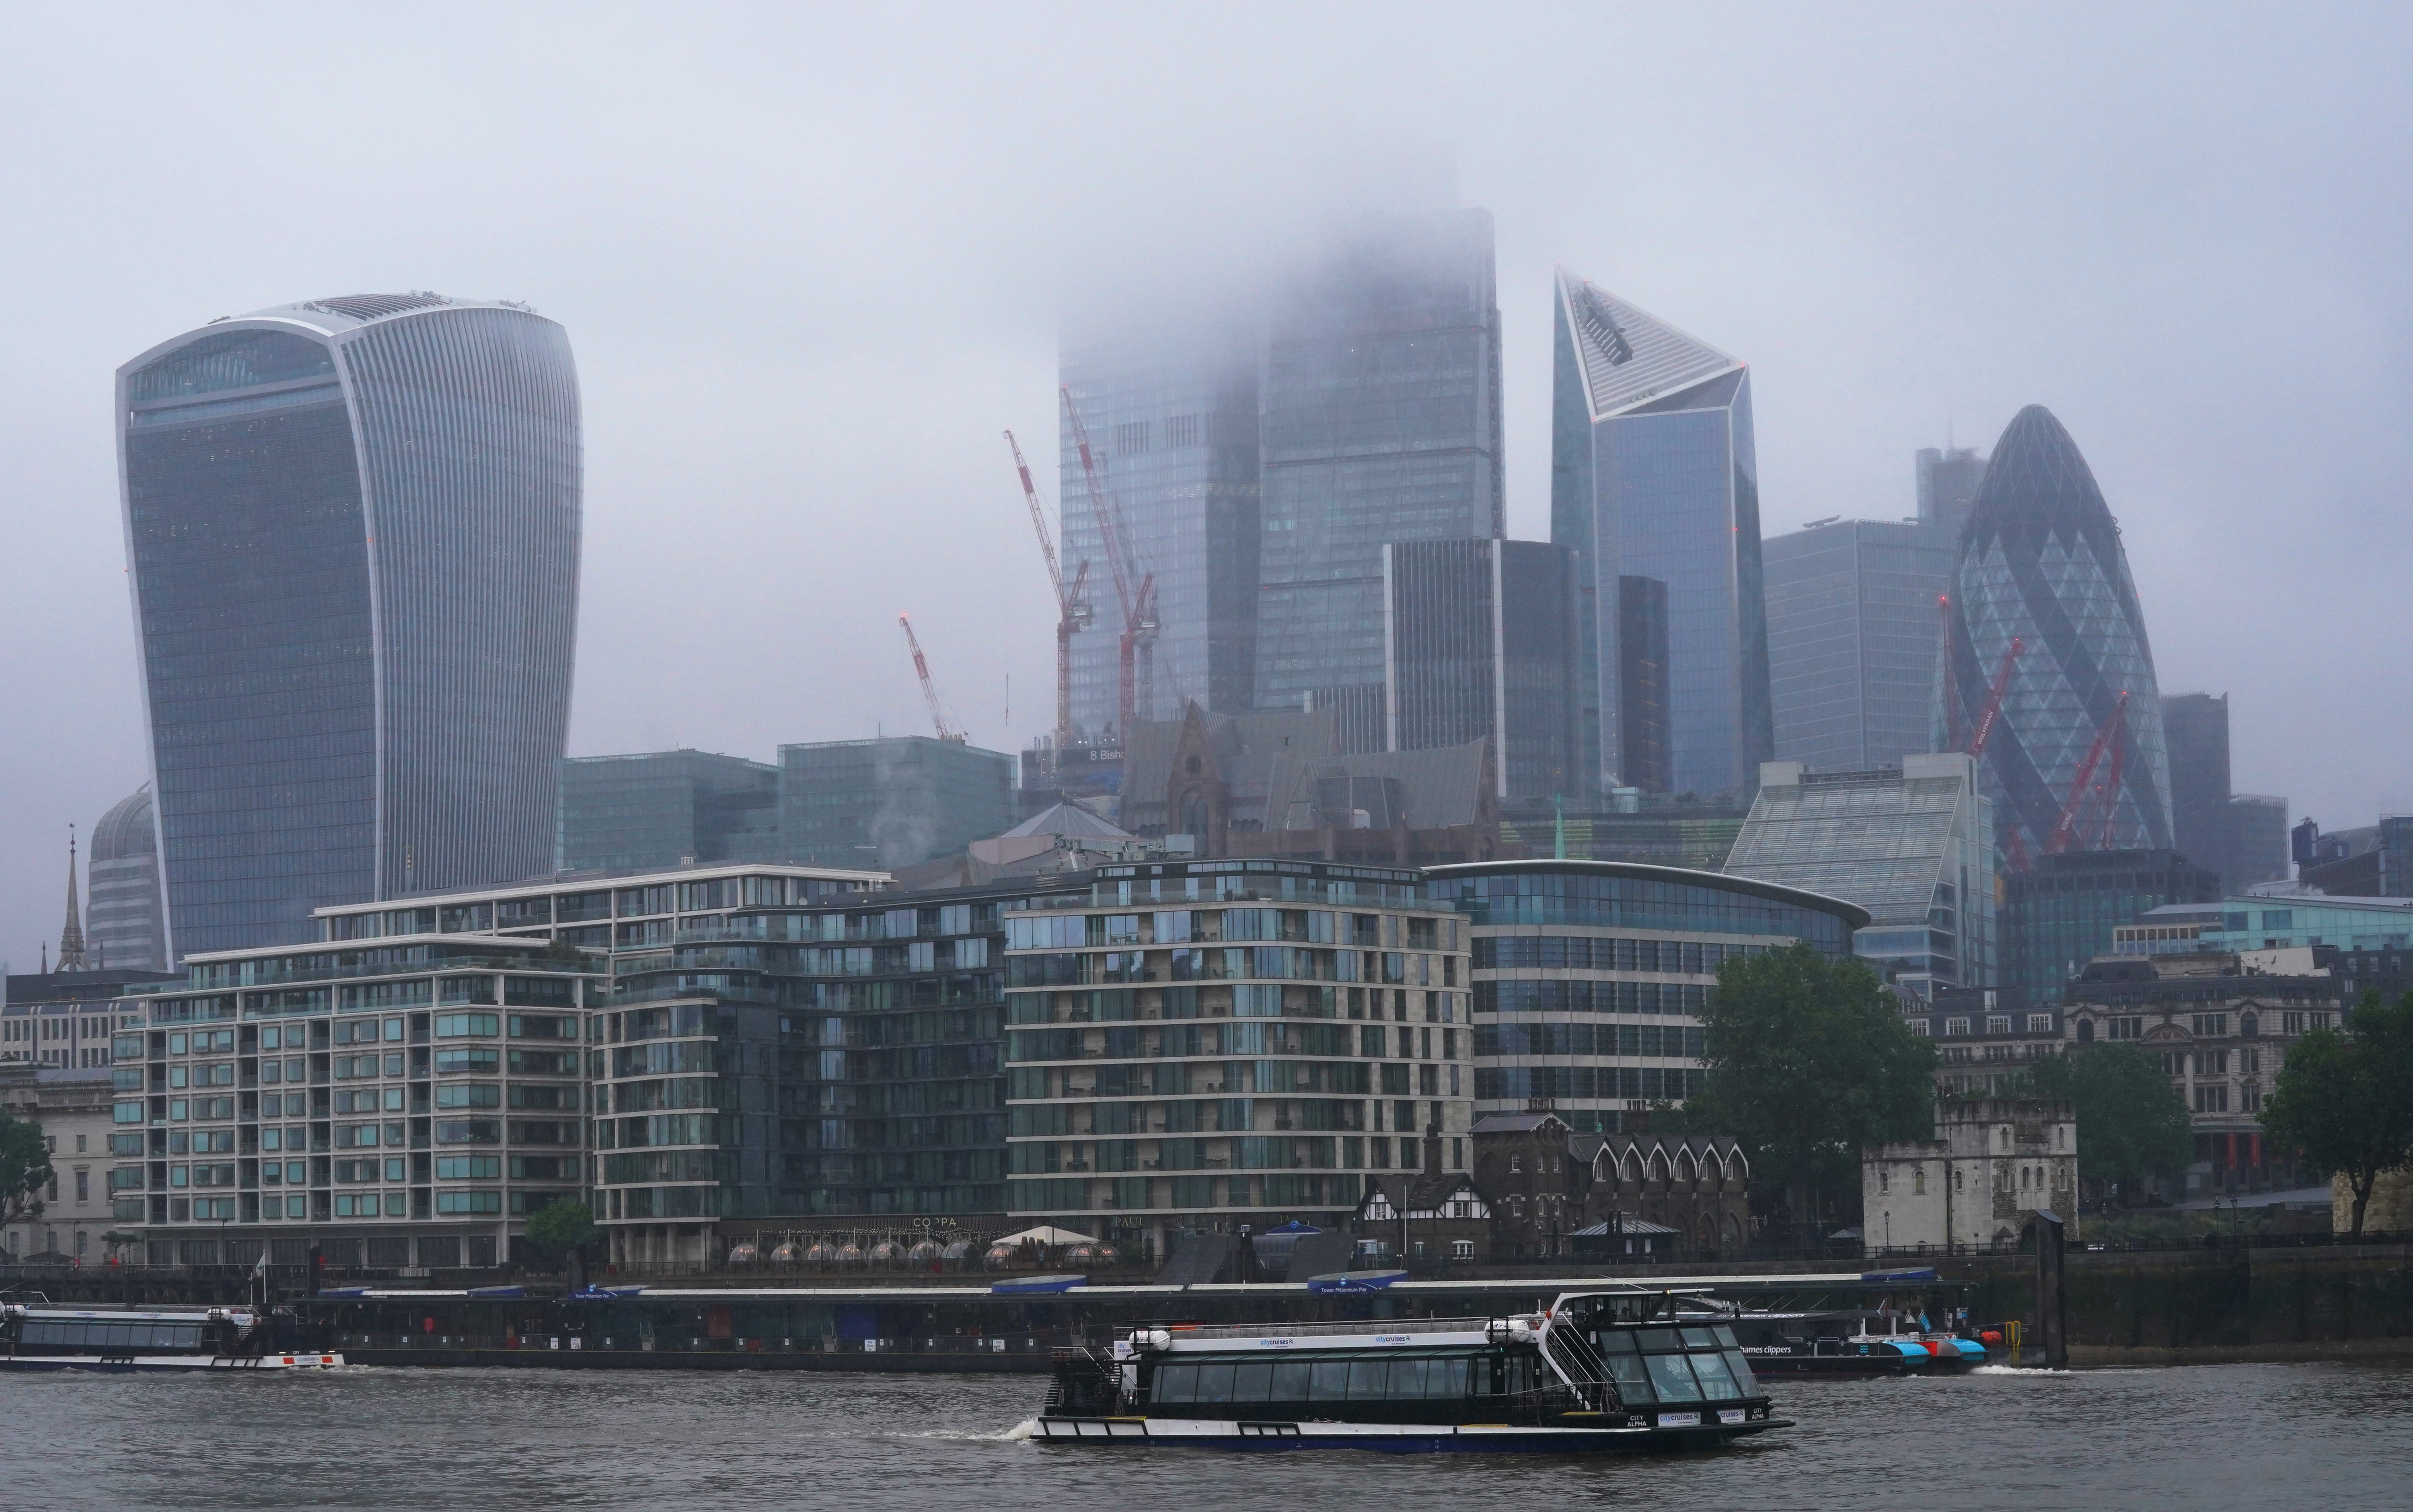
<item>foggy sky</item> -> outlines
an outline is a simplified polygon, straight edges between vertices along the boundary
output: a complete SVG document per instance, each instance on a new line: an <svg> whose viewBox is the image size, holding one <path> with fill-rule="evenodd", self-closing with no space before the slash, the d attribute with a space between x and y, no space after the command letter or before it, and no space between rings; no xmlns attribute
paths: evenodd
<svg viewBox="0 0 2413 1512"><path fill-rule="evenodd" d="M1067 314L1260 263L1332 211L1454 193L1497 216L1511 535L1547 538L1549 271L1558 262L1752 364L1765 527L1913 513L1911 452L1947 437L1987 448L2021 404L2049 405L2083 449L2124 532L2164 690L2231 692L2238 790L2284 793L2332 828L2413 808L2406 689L2409 248L2407 12L2389 7L1428 7L1390 5L1036 7L0 7L0 956L22 972L59 926L66 824L84 828L146 777L109 408L118 363L209 318L315 296L415 289L526 300L569 329L585 402L586 533L571 754L692 746L768 759L779 742L927 731L896 614L910 610L948 701L977 743L1012 750L1052 722L1052 604L999 431L1012 425L1053 473L1055 333Z"/></svg>

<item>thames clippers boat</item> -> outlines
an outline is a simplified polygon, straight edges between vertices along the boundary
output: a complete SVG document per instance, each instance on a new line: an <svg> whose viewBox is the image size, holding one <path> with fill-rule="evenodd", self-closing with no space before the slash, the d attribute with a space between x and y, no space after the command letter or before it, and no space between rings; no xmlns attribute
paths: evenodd
<svg viewBox="0 0 2413 1512"><path fill-rule="evenodd" d="M1292 1325L1276 1331L1249 1327L1140 1326L1115 1343L1110 1359L1086 1350L1059 1350L1048 1404L1027 1427L1031 1437L1049 1443L1235 1449L1354 1448L1396 1452L1660 1452L1705 1447L1783 1426L1724 1322L1659 1315L1668 1299L1658 1294L1566 1294L1547 1312L1502 1318L1429 1319Z"/></svg>
<svg viewBox="0 0 2413 1512"><path fill-rule="evenodd" d="M253 1312L226 1309L165 1312L72 1311L0 1304L0 1370L129 1371L331 1369L345 1363L339 1353L268 1350L266 1320Z"/></svg>
<svg viewBox="0 0 2413 1512"><path fill-rule="evenodd" d="M1917 1319L1892 1312L1843 1311L1815 1312L1742 1312L1727 1315L1743 1355L1763 1373L1850 1376L1959 1373L1986 1363L1990 1354L1982 1342L1920 1327Z"/></svg>

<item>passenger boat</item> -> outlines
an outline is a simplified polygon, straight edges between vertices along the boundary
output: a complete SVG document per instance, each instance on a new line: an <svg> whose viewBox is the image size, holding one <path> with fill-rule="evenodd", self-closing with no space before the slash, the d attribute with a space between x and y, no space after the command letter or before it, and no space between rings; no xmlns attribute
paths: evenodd
<svg viewBox="0 0 2413 1512"><path fill-rule="evenodd" d="M1056 1379L1044 1410L1025 1427L1044 1443L1236 1449L1355 1448L1396 1452L1657 1452L1705 1447L1791 1424L1775 1416L1728 1327L1714 1318L1674 1318L1665 1294L1562 1294L1547 1312L1508 1317L1300 1324L1281 1328L1144 1324L1115 1342L1110 1359L1088 1350L1058 1351Z"/></svg>
<svg viewBox="0 0 2413 1512"><path fill-rule="evenodd" d="M1988 1351L1983 1343L1952 1332L1924 1327L1917 1318L1894 1312L1847 1310L1818 1312L1746 1312L1725 1314L1745 1357L1761 1373L1850 1376L1959 1373L1987 1362Z"/></svg>
<svg viewBox="0 0 2413 1512"><path fill-rule="evenodd" d="M58 1310L0 1303L0 1370L133 1371L330 1369L345 1363L340 1353L270 1350L267 1319L249 1312L227 1309L134 1312Z"/></svg>

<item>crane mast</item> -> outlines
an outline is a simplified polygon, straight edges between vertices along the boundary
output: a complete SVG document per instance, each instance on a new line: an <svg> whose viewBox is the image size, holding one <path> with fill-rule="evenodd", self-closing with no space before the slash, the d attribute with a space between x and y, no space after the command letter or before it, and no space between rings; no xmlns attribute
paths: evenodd
<svg viewBox="0 0 2413 1512"><path fill-rule="evenodd" d="M944 712L923 650L908 615L900 614L898 622L906 637L922 690L939 740L960 744L967 743L967 734L952 727Z"/></svg>
<svg viewBox="0 0 2413 1512"><path fill-rule="evenodd" d="M1043 553L1059 614L1056 629L1057 662L1056 759L1059 764L1073 741L1072 693L1072 644L1074 635L1090 622L1090 612L1085 599L1088 566L1086 559L1079 563L1069 587L1064 578L1055 542L1045 522L1044 509L1030 469L1011 429L1003 432L1012 452L1020 483Z"/></svg>

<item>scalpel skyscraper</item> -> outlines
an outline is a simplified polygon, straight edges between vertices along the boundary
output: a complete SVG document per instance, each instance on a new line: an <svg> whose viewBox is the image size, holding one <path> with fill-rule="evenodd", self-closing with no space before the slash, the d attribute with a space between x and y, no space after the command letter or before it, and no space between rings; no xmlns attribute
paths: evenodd
<svg viewBox="0 0 2413 1512"><path fill-rule="evenodd" d="M414 294L333 297L217 320L147 350L119 369L116 398L123 502L146 705L170 956L304 940L312 907L525 878L549 871L571 677L581 516L581 409L565 331L520 305Z"/></svg>

